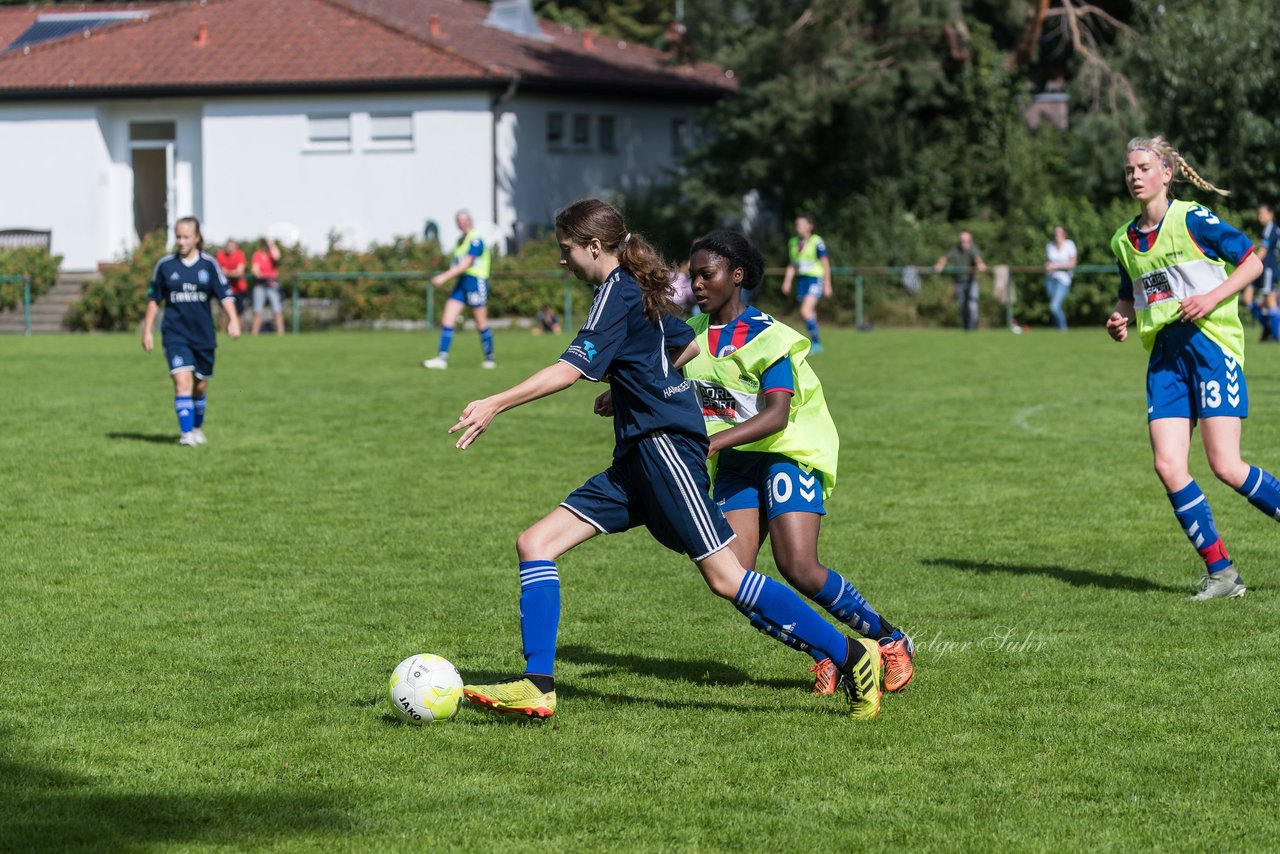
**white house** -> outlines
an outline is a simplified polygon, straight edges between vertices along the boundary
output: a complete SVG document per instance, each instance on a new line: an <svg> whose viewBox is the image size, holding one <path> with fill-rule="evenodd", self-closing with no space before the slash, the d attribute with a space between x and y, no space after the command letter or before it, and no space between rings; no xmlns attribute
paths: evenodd
<svg viewBox="0 0 1280 854"><path fill-rule="evenodd" d="M146 233L189 213L200 218L211 241L270 233L315 251L333 236L353 248L414 233L434 221L447 241L456 236L452 214L465 207L503 242L548 225L556 209L579 196L635 189L663 180L695 133L700 110L735 89L732 73L707 64L678 65L656 50L536 21L524 0L223 0L0 8L0 227L48 228L67 269L87 269L125 253Z"/></svg>

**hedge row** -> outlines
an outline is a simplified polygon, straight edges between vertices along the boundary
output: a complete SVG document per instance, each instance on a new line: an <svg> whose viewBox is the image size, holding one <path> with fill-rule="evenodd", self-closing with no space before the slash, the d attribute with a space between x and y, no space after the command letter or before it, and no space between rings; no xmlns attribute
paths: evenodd
<svg viewBox="0 0 1280 854"><path fill-rule="evenodd" d="M51 255L43 248L0 249L0 276L18 276L29 275L31 279L31 295L33 300L53 287L56 283L62 256ZM6 310L20 306L23 298L23 282L0 283L0 311Z"/></svg>

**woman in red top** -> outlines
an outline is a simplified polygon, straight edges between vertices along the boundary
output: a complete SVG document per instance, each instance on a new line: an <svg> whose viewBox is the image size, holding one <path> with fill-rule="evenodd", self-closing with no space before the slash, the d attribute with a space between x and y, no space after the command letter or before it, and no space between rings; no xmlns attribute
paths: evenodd
<svg viewBox="0 0 1280 854"><path fill-rule="evenodd" d="M246 257L234 239L228 239L223 247L216 253L216 261L228 279L235 303L238 316L244 316L246 306L247 282L245 278L246 266ZM224 312L223 319L223 333L227 331L228 316Z"/></svg>
<svg viewBox="0 0 1280 854"><path fill-rule="evenodd" d="M273 324L277 334L284 334L283 310L279 284L277 278L276 262L280 259L281 253L273 238L267 236L262 247L254 251L251 262L251 271L255 281L253 291L253 319L251 333L256 336L261 330L263 308L269 300L271 304Z"/></svg>

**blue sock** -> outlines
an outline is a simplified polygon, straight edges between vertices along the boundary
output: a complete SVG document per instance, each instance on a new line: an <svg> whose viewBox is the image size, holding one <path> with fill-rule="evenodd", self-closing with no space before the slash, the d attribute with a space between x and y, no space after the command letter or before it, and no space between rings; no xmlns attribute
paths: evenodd
<svg viewBox="0 0 1280 854"><path fill-rule="evenodd" d="M1174 509L1175 515L1187 536L1204 560L1208 573L1218 572L1231 567L1231 561L1220 536L1216 529L1209 504L1196 482L1192 480L1187 486L1175 493L1169 493L1169 499Z"/></svg>
<svg viewBox="0 0 1280 854"><path fill-rule="evenodd" d="M554 662L560 607L560 584L555 562L543 560L520 561L519 570L521 584L520 613L523 650L526 661L526 673L554 676Z"/></svg>
<svg viewBox="0 0 1280 854"><path fill-rule="evenodd" d="M479 332L485 360L493 360L494 354L494 346L491 328L487 327Z"/></svg>
<svg viewBox="0 0 1280 854"><path fill-rule="evenodd" d="M812 342L815 343L820 343L819 330L818 323L816 318L806 320L806 327Z"/></svg>
<svg viewBox="0 0 1280 854"><path fill-rule="evenodd" d="M848 625L865 637L876 639L881 633L881 617L866 601L856 588L838 573L828 568L827 579L820 591L812 599L838 620Z"/></svg>
<svg viewBox="0 0 1280 854"><path fill-rule="evenodd" d="M451 347L454 335L454 327L442 327L441 331L438 351L441 356L447 356Z"/></svg>
<svg viewBox="0 0 1280 854"><path fill-rule="evenodd" d="M800 642L823 653L823 658L829 658L839 667L843 667L847 659L848 643L842 633L816 613L790 588L754 571L747 571L733 603L744 613L754 613L781 632L794 637Z"/></svg>
<svg viewBox="0 0 1280 854"><path fill-rule="evenodd" d="M207 407L207 397L194 398L194 415L193 424L194 428L201 428L204 420Z"/></svg>
<svg viewBox="0 0 1280 854"><path fill-rule="evenodd" d="M194 409L192 396L177 396L175 399L175 407L181 433L190 433L194 427Z"/></svg>
<svg viewBox="0 0 1280 854"><path fill-rule="evenodd" d="M1237 491L1246 497L1253 506L1275 519L1280 520L1280 482L1270 473L1255 466L1251 466L1243 485Z"/></svg>
<svg viewBox="0 0 1280 854"><path fill-rule="evenodd" d="M816 662L820 662L826 658L826 654L806 644L794 636L785 632L766 621L763 617L740 606L738 608L749 620L752 626L759 631L793 649L809 654Z"/></svg>
<svg viewBox="0 0 1280 854"><path fill-rule="evenodd" d="M1261 326L1266 326L1261 306L1256 303L1251 303L1249 307L1250 313L1259 324Z"/></svg>
<svg viewBox="0 0 1280 854"><path fill-rule="evenodd" d="M1280 308L1270 309L1269 317L1272 340L1280 341Z"/></svg>

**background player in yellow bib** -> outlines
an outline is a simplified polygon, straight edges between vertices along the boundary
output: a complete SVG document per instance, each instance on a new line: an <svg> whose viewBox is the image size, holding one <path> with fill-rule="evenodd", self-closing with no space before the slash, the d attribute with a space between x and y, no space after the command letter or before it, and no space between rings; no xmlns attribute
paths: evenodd
<svg viewBox="0 0 1280 854"><path fill-rule="evenodd" d="M470 214L463 209L456 214L455 222L460 232L459 240L450 254L451 268L433 277L432 284L439 287L453 280L457 281L445 305L441 320L441 332L437 356L423 361L423 366L430 369L444 369L448 367L449 352L453 341L455 326L464 307L470 307L481 341L484 356L481 367L495 368L493 336L487 320L487 299L492 251L481 232L475 228Z"/></svg>
<svg viewBox="0 0 1280 854"><path fill-rule="evenodd" d="M764 539L769 537L777 567L788 582L841 622L879 645L885 668L885 690L898 691L912 679L914 649L910 638L883 618L843 576L818 561L818 541L825 500L836 481L839 436L825 404L821 383L804 359L811 348L805 337L744 301L743 292L758 287L763 276L765 259L746 237L735 232L717 230L692 245L690 271L695 297L703 313L690 319L699 351L684 367L685 376L694 381L710 440L708 455L715 460L713 496L736 535L731 547L744 567L754 567ZM839 677L838 667L817 650L805 649L814 659L815 693L833 694ZM778 632L753 616L755 627L778 638ZM803 649L783 633L782 641Z"/></svg>
<svg viewBox="0 0 1280 854"><path fill-rule="evenodd" d="M1244 370L1243 331L1238 315L1237 295L1263 269L1250 239L1199 204L1171 199L1170 186L1175 177L1184 177L1200 189L1228 194L1203 179L1163 137L1131 139L1125 155L1125 181L1141 212L1115 233L1111 243L1121 275L1119 300L1105 327L1113 339L1123 342L1134 324L1150 356L1147 377L1148 422L1156 472L1164 485L1179 523L1205 562L1207 573L1195 601L1244 596L1246 588L1224 547L1206 498L1188 471L1191 435L1198 422L1208 462L1215 475L1268 515L1280 520L1280 483L1269 473L1242 460L1240 453L1241 421L1249 412Z"/></svg>
<svg viewBox="0 0 1280 854"><path fill-rule="evenodd" d="M788 246L788 265L784 274L782 289L784 295L790 294L793 280L796 286L796 298L800 303L800 313L805 322L812 344L810 352L815 355L822 351L819 334L816 305L821 297L832 297L831 263L824 240L815 233L815 224L812 215L803 213L796 217L794 224L797 236L790 239Z"/></svg>

